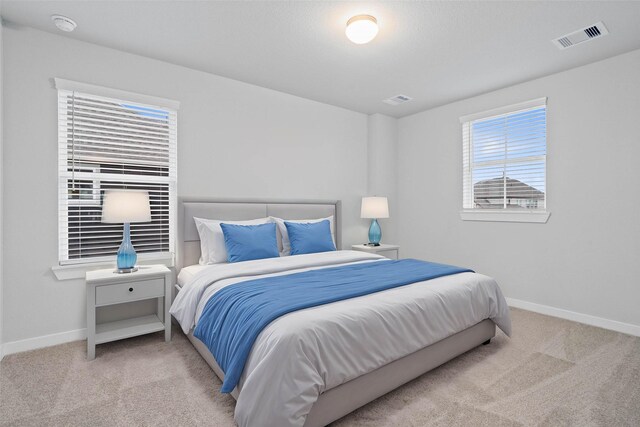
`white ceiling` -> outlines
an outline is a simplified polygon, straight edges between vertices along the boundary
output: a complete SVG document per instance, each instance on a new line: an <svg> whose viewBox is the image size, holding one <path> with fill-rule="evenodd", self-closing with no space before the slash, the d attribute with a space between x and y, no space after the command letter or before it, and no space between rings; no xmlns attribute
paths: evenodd
<svg viewBox="0 0 640 427"><path fill-rule="evenodd" d="M425 2L333 2L321 1L253 2L231 1L22 1L2 0L0 12L5 20L59 34L50 19L50 14L63 14L77 21L78 27L69 37L186 66L284 92L366 113L380 113L398 117L606 58L640 48L640 1L587 1ZM364 13L376 15L380 28L378 36L368 45L356 45L345 39L344 26L350 16ZM608 36L561 51L551 43L551 39L592 24L602 20L611 32ZM394 107L383 104L382 100L399 94L413 96L413 101Z"/></svg>

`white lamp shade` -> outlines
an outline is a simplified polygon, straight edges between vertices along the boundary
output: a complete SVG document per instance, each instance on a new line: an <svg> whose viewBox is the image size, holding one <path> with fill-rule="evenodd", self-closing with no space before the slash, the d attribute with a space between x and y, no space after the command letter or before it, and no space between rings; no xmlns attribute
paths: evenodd
<svg viewBox="0 0 640 427"><path fill-rule="evenodd" d="M362 197L361 214L361 218L379 219L380 218L389 218L389 214L388 203L387 197Z"/></svg>
<svg viewBox="0 0 640 427"><path fill-rule="evenodd" d="M146 222L151 222L151 217L149 199L148 193L143 191L115 191L111 190L105 192L102 209L102 223L123 223Z"/></svg>

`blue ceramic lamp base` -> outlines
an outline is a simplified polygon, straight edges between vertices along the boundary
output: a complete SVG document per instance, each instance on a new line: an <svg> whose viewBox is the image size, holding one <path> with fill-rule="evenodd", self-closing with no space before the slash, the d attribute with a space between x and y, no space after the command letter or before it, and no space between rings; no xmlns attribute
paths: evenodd
<svg viewBox="0 0 640 427"><path fill-rule="evenodd" d="M377 221L377 219L372 219L368 234L369 240L368 246L380 246L380 243L382 235L381 229Z"/></svg>
<svg viewBox="0 0 640 427"><path fill-rule="evenodd" d="M135 266L137 259L137 255L131 242L130 233L130 223L124 223L124 227L123 240L117 252L117 269L113 272L118 273L131 273L136 271L139 269Z"/></svg>

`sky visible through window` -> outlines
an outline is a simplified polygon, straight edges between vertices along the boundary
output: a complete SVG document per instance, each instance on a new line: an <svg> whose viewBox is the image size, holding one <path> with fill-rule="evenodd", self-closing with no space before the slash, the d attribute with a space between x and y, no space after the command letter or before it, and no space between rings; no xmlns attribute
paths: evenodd
<svg viewBox="0 0 640 427"><path fill-rule="evenodd" d="M546 121L546 106L487 119L472 122L473 166L472 181L474 185L480 181L506 177L517 180L544 193L545 191Z"/></svg>
<svg viewBox="0 0 640 427"><path fill-rule="evenodd" d="M157 119L164 120L168 120L170 114L166 111L145 107L135 105L125 104L121 104L121 106L132 110L138 114L142 116Z"/></svg>

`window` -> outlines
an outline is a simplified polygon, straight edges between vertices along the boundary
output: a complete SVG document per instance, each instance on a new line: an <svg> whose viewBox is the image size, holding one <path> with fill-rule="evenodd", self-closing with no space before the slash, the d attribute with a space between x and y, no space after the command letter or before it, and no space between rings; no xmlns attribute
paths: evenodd
<svg viewBox="0 0 640 427"><path fill-rule="evenodd" d="M463 132L463 219L510 221L545 222L548 217L546 210L546 98L460 118Z"/></svg>
<svg viewBox="0 0 640 427"><path fill-rule="evenodd" d="M149 193L152 222L131 224L132 242L140 258L163 255L169 257L174 251L176 180L177 102L55 79L58 92L59 214L59 261L61 265L91 262L112 261L122 240L123 225L101 223L102 200L105 190L143 190Z"/></svg>

